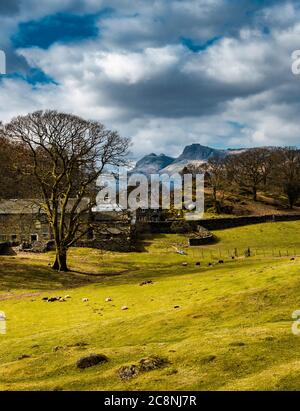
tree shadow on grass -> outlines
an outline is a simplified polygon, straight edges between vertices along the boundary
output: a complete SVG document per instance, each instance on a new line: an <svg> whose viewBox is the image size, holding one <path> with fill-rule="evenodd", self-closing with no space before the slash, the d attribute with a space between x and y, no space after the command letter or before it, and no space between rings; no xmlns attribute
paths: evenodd
<svg viewBox="0 0 300 411"><path fill-rule="evenodd" d="M97 284L105 286L115 285L132 284L139 285L144 279L152 279L155 281L166 275L169 276L171 269L173 275L182 274L181 267L177 264L158 267L138 268L125 270L117 273L111 272L105 272L97 275L78 271L71 271L64 273L55 271L50 268L36 265L25 264L19 261L13 259L2 262L0 270L0 294L14 290L47 291L74 288L90 284Z"/></svg>
<svg viewBox="0 0 300 411"><path fill-rule="evenodd" d="M13 289L17 290L21 289L30 290L51 290L76 287L87 284L90 280L84 277L71 272L65 273L56 272L50 268L36 265L25 264L14 259L6 259L6 261L1 261L0 272L0 291L8 291Z"/></svg>

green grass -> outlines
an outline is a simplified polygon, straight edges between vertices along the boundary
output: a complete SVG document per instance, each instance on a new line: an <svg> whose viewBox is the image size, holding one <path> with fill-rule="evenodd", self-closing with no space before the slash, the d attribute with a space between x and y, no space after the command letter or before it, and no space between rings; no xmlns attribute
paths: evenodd
<svg viewBox="0 0 300 411"><path fill-rule="evenodd" d="M52 254L0 257L0 309L7 314L7 334L0 336L0 390L7 390L141 390L145 389L174 390L229 390L300 389L300 364L299 337L291 334L292 312L300 308L300 257L293 261L287 256L280 257L267 253L248 258L242 257L233 260L225 254L237 247L242 250L248 247L257 248L261 250L300 249L299 222L256 225L216 232L218 243L202 248L206 251L202 260L202 249L186 249L187 239L179 235L162 235L146 239L144 253L103 253L98 250L73 249L70 254L70 265L74 272L63 274L53 273L48 265L54 259ZM137 363L142 357L158 355L168 359L169 363L161 369L141 374L128 381L121 381L116 372L123 365ZM75 365L78 358L93 352L107 355L110 362L83 370L78 370ZM42 301L43 296L67 295L73 297L63 303L47 303ZM187 256L177 255L173 246L187 250ZM154 285L140 286L140 281L152 279ZM224 264L217 264L219 256L223 254ZM81 301L83 297L90 298L86 304ZM127 305L129 310L121 311L122 305ZM113 302L105 302L105 297L111 297ZM195 265L195 261L201 261L201 267ZM209 261L215 264L210 267L206 266ZM82 347L77 344L83 342L88 345ZM185 268L181 262L189 262ZM27 354L29 358L19 359Z"/></svg>

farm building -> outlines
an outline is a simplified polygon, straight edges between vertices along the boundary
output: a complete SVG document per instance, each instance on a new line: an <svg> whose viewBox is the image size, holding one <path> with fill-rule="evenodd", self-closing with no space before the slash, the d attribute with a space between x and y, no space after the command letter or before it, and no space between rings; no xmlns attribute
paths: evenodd
<svg viewBox="0 0 300 411"><path fill-rule="evenodd" d="M18 245L25 244L46 243L53 239L46 213L37 200L27 200L19 199L17 200L0 200L0 243L9 243ZM82 246L108 249L116 251L127 251L131 249L132 243L132 228L130 216L128 214L114 211L96 211L87 213L85 219L89 227L87 233L77 245ZM89 199L85 199L81 207L86 207L86 203ZM72 202L71 200L68 207L72 208Z"/></svg>

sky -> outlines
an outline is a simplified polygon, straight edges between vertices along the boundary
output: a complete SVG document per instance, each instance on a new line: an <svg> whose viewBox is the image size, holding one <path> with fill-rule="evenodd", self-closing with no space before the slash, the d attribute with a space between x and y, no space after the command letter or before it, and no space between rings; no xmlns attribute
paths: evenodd
<svg viewBox="0 0 300 411"><path fill-rule="evenodd" d="M274 145L299 145L300 127L300 77L291 72L291 53L300 48L300 2L296 0L283 1L261 0L159 0L0 0L0 49L5 52L7 61L7 74L0 77L0 121L6 122L15 116L41 109L54 109L79 115L87 119L99 120L107 126L132 139L132 155L135 159L152 152L178 156L186 144L199 143L217 148L232 148Z"/></svg>

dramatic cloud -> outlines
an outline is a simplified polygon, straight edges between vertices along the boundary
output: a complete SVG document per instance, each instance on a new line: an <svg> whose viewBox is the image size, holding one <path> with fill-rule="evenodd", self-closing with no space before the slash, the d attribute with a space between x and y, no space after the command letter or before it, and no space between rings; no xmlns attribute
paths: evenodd
<svg viewBox="0 0 300 411"><path fill-rule="evenodd" d="M19 10L19 1L17 0L12 0L8 2L5 0L0 0L0 13L2 16L6 16L16 14Z"/></svg>
<svg viewBox="0 0 300 411"><path fill-rule="evenodd" d="M300 125L300 78L291 73L291 52L300 48L300 11L296 1L273 1L185 0L181 1L147 0L136 2L125 0L98 1L60 0L43 5L35 0L12 2L10 8L0 1L0 34L6 34L10 73L0 81L1 105L1 120L8 120L14 115L41 108L55 108L99 120L133 139L133 154L137 157L150 152L164 152L171 155L179 154L184 145L196 142L221 147L286 144L298 146ZM31 4L33 12L30 16L28 9Z"/></svg>

